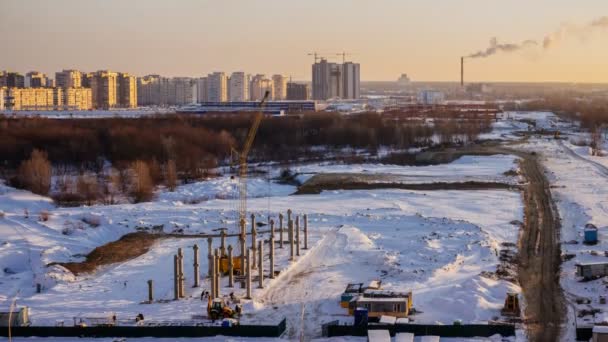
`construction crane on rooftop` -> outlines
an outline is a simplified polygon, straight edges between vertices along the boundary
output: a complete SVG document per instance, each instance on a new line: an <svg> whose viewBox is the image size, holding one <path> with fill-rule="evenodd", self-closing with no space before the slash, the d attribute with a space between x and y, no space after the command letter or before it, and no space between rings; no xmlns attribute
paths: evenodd
<svg viewBox="0 0 608 342"><path fill-rule="evenodd" d="M355 55L352 53L346 52L342 52L340 53L336 53L337 56L342 56L342 63L344 64L346 60L346 56L351 56Z"/></svg>
<svg viewBox="0 0 608 342"><path fill-rule="evenodd" d="M248 169L247 158L258 130L259 126L264 115L263 111L269 96L270 92L266 91L264 96L259 105L260 109L255 115L253 122L249 130L244 144L240 152L236 151L233 147L232 152L238 154L239 174L239 181L238 183L239 199L238 211L239 219L236 224L239 225L241 221L246 220L247 202L247 175Z"/></svg>

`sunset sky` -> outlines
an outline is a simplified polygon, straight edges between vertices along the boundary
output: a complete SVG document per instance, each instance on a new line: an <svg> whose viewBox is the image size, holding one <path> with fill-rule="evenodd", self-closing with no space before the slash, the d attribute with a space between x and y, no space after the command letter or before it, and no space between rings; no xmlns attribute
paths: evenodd
<svg viewBox="0 0 608 342"><path fill-rule="evenodd" d="M156 73L167 76L201 76L213 71L261 73L282 73L300 80L309 80L312 57L306 54L314 51L339 60L335 53L343 51L355 53L349 58L360 63L362 80L394 80L403 72L416 81L457 81L460 74L459 57L487 48L491 37L497 37L500 43L520 43L526 40L537 40L539 45L532 45L518 51L467 61L466 78L470 81L541 81L608 82L608 25L585 28L590 23L608 14L608 0L389 0L307 0L303 1L273 0L52 0L0 0L0 69L20 71L38 70L53 75L58 69L73 68L88 71L108 69L141 75ZM544 37L558 30L567 24L559 42L546 49L541 46Z"/></svg>

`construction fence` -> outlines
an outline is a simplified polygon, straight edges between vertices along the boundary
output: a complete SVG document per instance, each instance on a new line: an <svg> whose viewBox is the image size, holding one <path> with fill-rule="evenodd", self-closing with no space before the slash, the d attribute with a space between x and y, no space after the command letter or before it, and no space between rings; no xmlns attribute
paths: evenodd
<svg viewBox="0 0 608 342"><path fill-rule="evenodd" d="M412 333L416 335L434 335L442 337L489 337L498 334L504 337L511 336L515 336L515 326L507 324L477 325L433 325L411 324L383 325L378 325L372 324L365 326L343 325L339 325L335 322L331 322L322 326L323 333L325 337L344 336L367 336L367 330L389 330L392 337L397 333L403 332Z"/></svg>
<svg viewBox="0 0 608 342"><path fill-rule="evenodd" d="M185 326L181 325L163 326L102 326L80 327L31 326L27 327L11 327L11 336L28 337L122 337L128 338L145 337L171 338L188 337L234 336L245 337L280 337L286 329L286 319L284 319L277 325L236 325L231 327L211 326ZM0 336L8 336L8 327L0 327Z"/></svg>

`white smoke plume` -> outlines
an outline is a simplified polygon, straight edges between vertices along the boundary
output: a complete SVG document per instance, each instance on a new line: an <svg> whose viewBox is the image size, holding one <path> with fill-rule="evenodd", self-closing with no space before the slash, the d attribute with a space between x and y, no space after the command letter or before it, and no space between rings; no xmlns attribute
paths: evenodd
<svg viewBox="0 0 608 342"><path fill-rule="evenodd" d="M490 41L489 47L484 50L481 50L475 53L472 53L464 58L484 58L489 57L497 53L502 52L513 52L529 47L538 45L537 41L531 40L527 40L522 42L518 44L512 43L499 43L496 37L493 37Z"/></svg>
<svg viewBox="0 0 608 342"><path fill-rule="evenodd" d="M547 35L543 40L543 48L547 49L554 46L567 36L575 36L582 40L595 31L595 30L608 28L608 16L603 16L592 21L583 26L579 26L571 24L562 24L559 29Z"/></svg>

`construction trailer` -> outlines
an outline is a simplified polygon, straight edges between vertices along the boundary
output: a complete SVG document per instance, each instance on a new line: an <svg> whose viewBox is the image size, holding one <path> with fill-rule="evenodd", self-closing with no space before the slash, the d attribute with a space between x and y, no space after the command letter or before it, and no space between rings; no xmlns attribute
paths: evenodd
<svg viewBox="0 0 608 342"><path fill-rule="evenodd" d="M372 280L366 285L363 283L349 283L341 296L340 305L344 308L349 308L349 304L352 299L357 296L367 291L373 290L377 290L381 289L381 280Z"/></svg>
<svg viewBox="0 0 608 342"><path fill-rule="evenodd" d="M608 262L593 262L591 263L580 263L576 264L576 275L585 279L591 279L601 277L608 275Z"/></svg>
<svg viewBox="0 0 608 342"><path fill-rule="evenodd" d="M242 270L241 260L240 256L233 256L233 271L235 275L243 275L244 273L243 268ZM229 260L228 256L224 256L220 258L220 272L225 275L229 273Z"/></svg>
<svg viewBox="0 0 608 342"><path fill-rule="evenodd" d="M356 308L365 308L368 312L368 316L378 318L384 315L397 317L399 318L408 317L409 313L409 299L406 297L397 297L373 298L362 296L353 298L349 304L349 314L353 315Z"/></svg>
<svg viewBox="0 0 608 342"><path fill-rule="evenodd" d="M29 326L30 323L29 318L29 307L19 307L21 308L16 308L12 310L0 312L0 327L7 327L9 326L14 327Z"/></svg>

